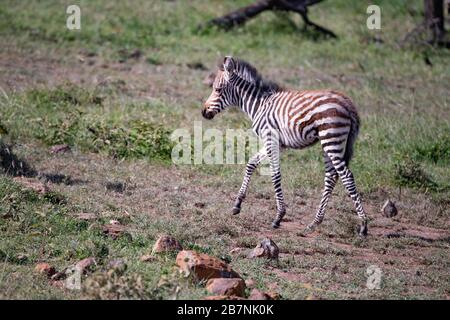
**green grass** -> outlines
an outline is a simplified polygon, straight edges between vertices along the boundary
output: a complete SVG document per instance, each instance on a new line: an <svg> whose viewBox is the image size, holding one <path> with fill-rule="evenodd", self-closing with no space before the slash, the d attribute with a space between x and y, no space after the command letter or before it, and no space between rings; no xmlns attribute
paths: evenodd
<svg viewBox="0 0 450 320"><path fill-rule="evenodd" d="M116 119L117 115L111 112L109 117L101 116L105 111L106 107L102 106L102 98L94 92L89 92L77 87L70 86L68 87L60 87L50 91L46 90L32 90L24 95L6 98L2 101L3 109L3 121L8 124L9 132L12 137L30 138L35 139L49 146L60 144L66 144L77 147L86 151L102 152L119 159L132 158L146 158L165 161L170 160L172 145L170 138L170 129L137 118L132 120ZM159 106L151 106L146 104L136 107L132 105L125 107L129 109L138 108L142 110Z"/></svg>
<svg viewBox="0 0 450 320"><path fill-rule="evenodd" d="M241 182L243 168L230 165L170 166L171 132L179 127L193 130L193 121L202 121L203 128L249 128L251 123L236 110L229 110L210 122L200 119L201 104L211 91L201 83L210 71L189 67L200 63L213 71L219 57L230 53L253 63L264 75L290 88L307 89L331 88L347 93L355 102L361 115L362 124L351 167L364 198L376 209L384 195L404 197L402 222L439 227L448 220L450 188L450 104L448 86L450 82L450 55L448 50L413 44L400 46L399 41L421 21L423 0L369 1L329 0L310 8L310 19L336 32L338 39L326 39L311 30L303 30L301 19L293 14L267 12L243 26L229 31L197 28L204 21L252 1L154 1L138 0L121 3L104 0L80 1L82 16L80 32L65 29L67 1L19 1L5 0L0 8L0 57L15 67L2 64L0 84L15 80L16 90L0 87L0 139L18 149L21 157L49 170L66 170L72 175L88 176L90 184L78 186L60 185L55 192L45 196L21 189L8 175L0 175L0 298L118 298L106 288L112 284L133 298L173 298L177 286L181 287L180 297L199 298L205 294L204 288L178 278L173 272L173 255L161 256L153 263L143 263L137 258L148 251L159 233L170 233L181 241L184 247L219 256L227 256L232 246L253 248L259 240L259 225L267 222L270 215L254 204L272 205L272 189L269 177L255 176L250 192L255 195L251 216L237 222L221 213ZM404 298L448 297L448 285L443 270L448 270L447 243L430 249L425 242L413 239L374 239L368 243L355 241L350 206L340 185L336 191L340 201L332 209L344 212L345 216L329 217L317 242L301 243L302 248L326 252L312 255L283 257L279 269L306 275L305 279L289 280L269 271L265 262L236 258L233 263L245 276L255 278L258 288L266 290L275 282L285 298ZM291 205L303 215L314 206L308 199L317 198L323 183L323 167L320 146L304 150L285 152L282 161L283 186L289 201L305 200L307 207ZM414 275L415 271L425 272L426 266L399 261L383 266L388 271L380 292L363 291L365 264L339 246L328 247L328 237L334 237L358 250L372 249L377 253L403 254L408 248L423 247L429 250L420 254L432 268L421 278ZM81 292L63 292L48 285L47 279L32 277L35 262L48 261L60 270L89 255L101 261L90 284L104 289ZM132 235L115 241L104 236L98 226L120 216L125 208L135 214L126 221ZM366 8L370 3L382 6L382 31L371 31L366 28ZM113 184L140 178L136 191L112 196L105 190L105 180ZM105 275L105 266L113 257L127 260L128 268L124 275ZM50 145L70 144L76 155L61 159L46 152ZM72 215L84 211L99 215L94 224L80 221ZM291 241L280 236L280 245L288 251L298 250L298 237ZM192 208L193 197L208 204L205 209ZM142 58L130 58L129 53L139 49ZM153 177L169 168L174 171L159 178ZM1 151L0 163L6 163L7 154ZM170 194L157 198L165 187ZM220 192L220 201L209 198ZM65 70L61 74L53 73L53 69ZM415 288L436 288L432 292ZM432 62L432 66L425 63L425 56Z"/></svg>

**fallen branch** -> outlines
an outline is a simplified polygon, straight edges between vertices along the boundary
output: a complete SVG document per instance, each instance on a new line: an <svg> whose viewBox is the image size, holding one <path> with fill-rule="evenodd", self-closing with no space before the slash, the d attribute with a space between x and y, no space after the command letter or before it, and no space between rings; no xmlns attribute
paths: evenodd
<svg viewBox="0 0 450 320"><path fill-rule="evenodd" d="M308 16L308 7L323 1L324 0L259 0L259 1L229 13L221 17L213 19L206 23L206 27L214 25L224 29L228 30L236 26L243 25L249 20L255 17L264 11L271 10L289 11L294 12L300 15L306 26L310 26L319 32L333 38L337 38L336 34L330 30L318 25L310 20Z"/></svg>

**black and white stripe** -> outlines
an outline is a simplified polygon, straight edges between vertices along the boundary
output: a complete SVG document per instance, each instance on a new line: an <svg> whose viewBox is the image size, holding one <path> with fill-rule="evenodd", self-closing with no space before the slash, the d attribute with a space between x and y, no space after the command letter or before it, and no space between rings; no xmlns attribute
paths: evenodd
<svg viewBox="0 0 450 320"><path fill-rule="evenodd" d="M361 223L359 227L359 234L364 236L367 232L367 218L364 211L359 193L357 191L353 175L348 166L352 155L353 145L359 130L359 117L353 104L349 98L338 92L326 90L320 91L296 91L284 90L276 84L263 80L254 67L244 61L230 57L226 57L220 66L213 85L213 91L205 103L202 113L205 118L210 119L229 106L238 106L252 119L252 128L257 135L263 139L264 147L250 159L247 164L243 182L235 201L233 213L240 213L242 202L246 195L251 176L259 164L267 157L270 164L271 174L277 206L277 216L271 225L278 228L286 210L281 183L281 175L279 159L279 148L290 148L299 149L307 147L319 141L324 153L325 172L324 189L318 210L313 222L307 228L311 230L323 221L326 206L339 176L352 200Z"/></svg>

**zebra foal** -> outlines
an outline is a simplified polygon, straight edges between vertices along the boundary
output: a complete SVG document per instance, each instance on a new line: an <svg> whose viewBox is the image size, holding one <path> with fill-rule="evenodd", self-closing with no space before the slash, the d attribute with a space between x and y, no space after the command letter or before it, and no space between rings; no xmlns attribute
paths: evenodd
<svg viewBox="0 0 450 320"><path fill-rule="evenodd" d="M205 119L213 119L215 115L230 106L237 106L251 118L253 131L263 140L263 148L248 161L242 185L238 193L233 209L233 214L238 214L246 195L251 176L261 161L268 157L270 165L272 181L274 187L277 206L277 215L271 226L277 229L286 212L281 183L281 176L279 160L279 148L303 149L319 141L322 147L325 166L324 190L315 218L307 227L307 231L311 231L323 221L326 206L339 176L354 204L360 223L358 230L359 235L363 236L367 235L367 218L363 208L360 196L357 191L353 175L348 166L352 156L353 146L359 127L359 118L356 110L350 99L341 93L327 90L309 91L298 91L284 90L275 83L264 80L253 66L242 60L227 56L220 65L213 84L213 91L205 103L201 113Z"/></svg>

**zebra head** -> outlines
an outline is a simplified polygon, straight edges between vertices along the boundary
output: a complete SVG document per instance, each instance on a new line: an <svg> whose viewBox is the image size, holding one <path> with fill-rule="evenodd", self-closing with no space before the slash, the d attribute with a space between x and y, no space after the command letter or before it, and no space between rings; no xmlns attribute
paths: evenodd
<svg viewBox="0 0 450 320"><path fill-rule="evenodd" d="M219 69L216 75L215 79L213 83L213 90L211 94L204 104L202 112L203 117L207 119L213 119L215 115L223 110L227 107L238 104L234 100L233 87L230 80L236 67L236 61L230 56L226 56L223 61L223 63L219 65Z"/></svg>

